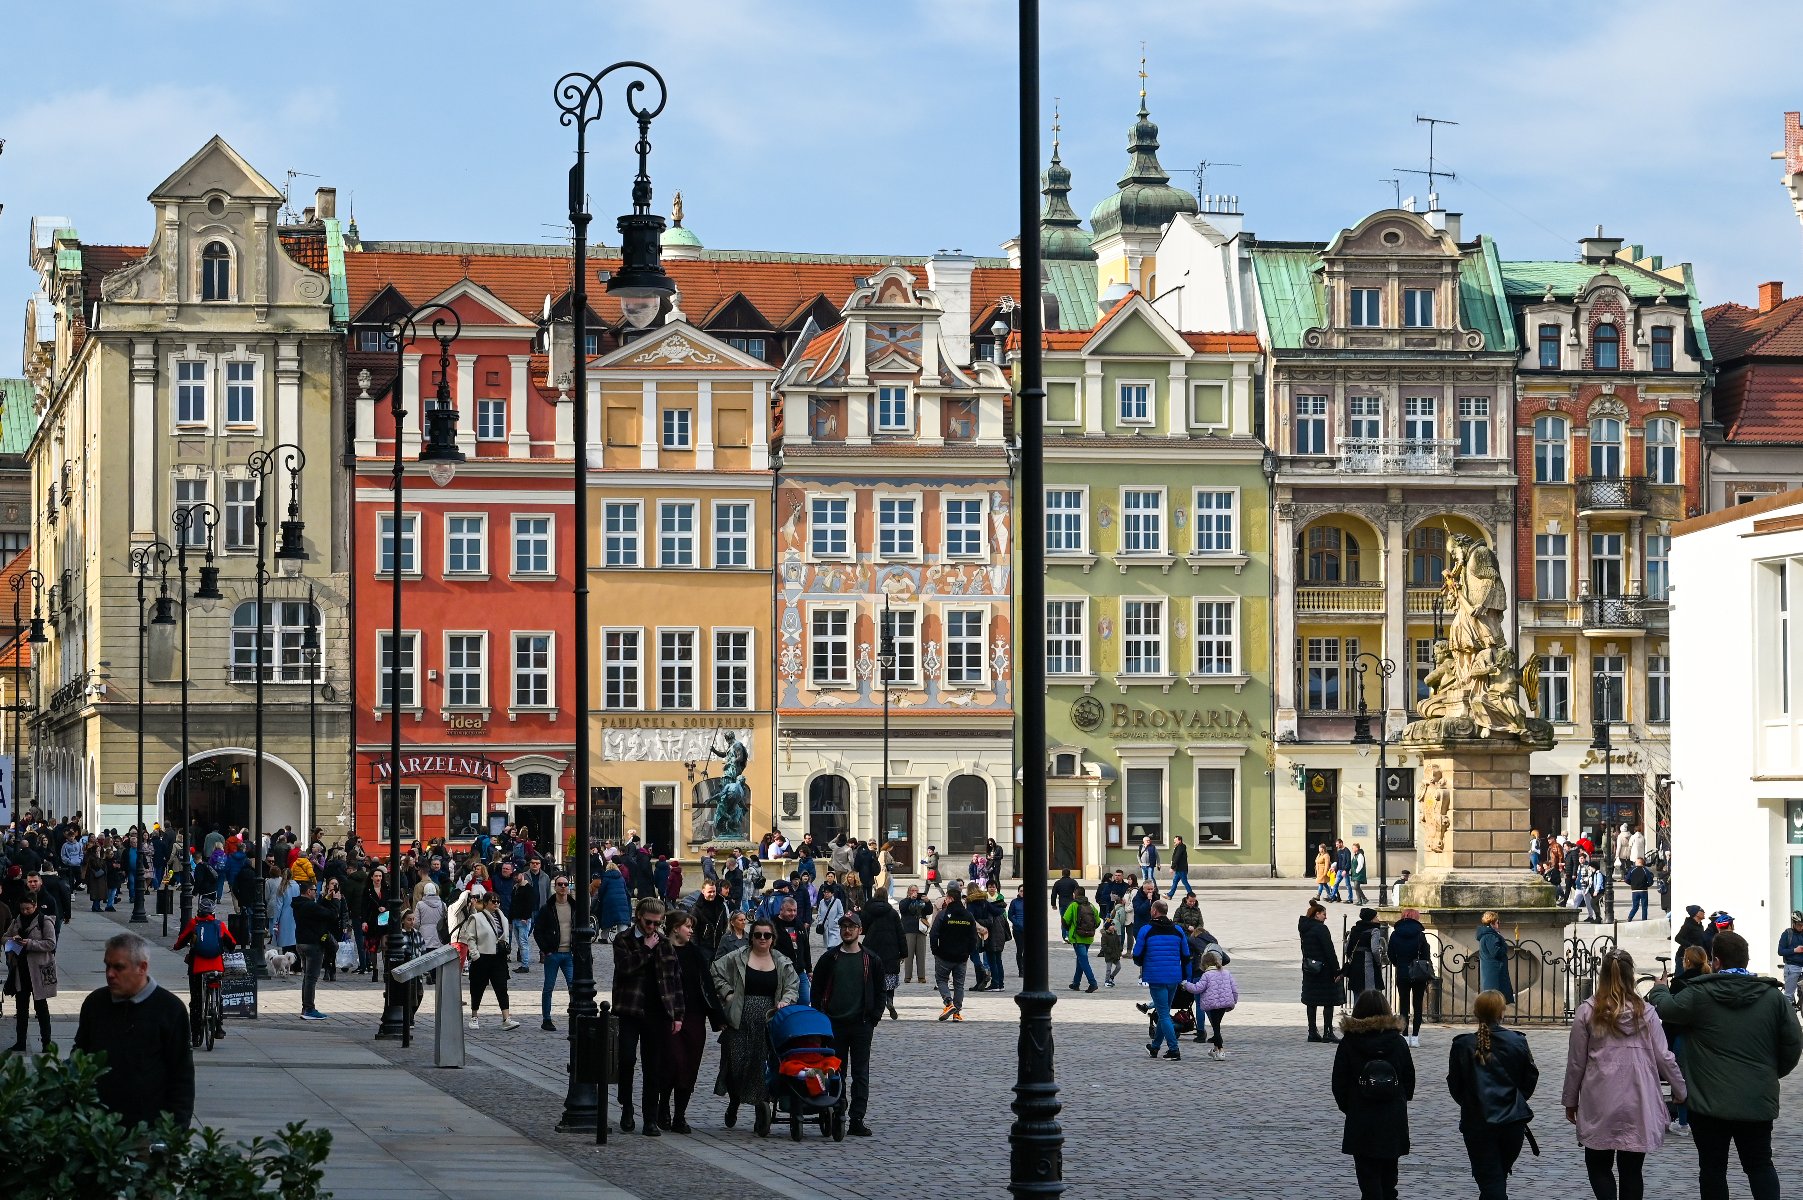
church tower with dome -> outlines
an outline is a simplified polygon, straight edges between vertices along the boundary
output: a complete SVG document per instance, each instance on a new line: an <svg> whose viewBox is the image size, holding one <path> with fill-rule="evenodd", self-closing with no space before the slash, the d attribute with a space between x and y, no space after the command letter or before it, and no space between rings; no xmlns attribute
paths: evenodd
<svg viewBox="0 0 1803 1200"><path fill-rule="evenodd" d="M1164 229L1179 213L1195 215L1199 209L1195 195L1170 183L1170 177L1158 162L1158 126L1150 120L1145 90L1146 71L1143 57L1140 72L1140 105L1129 135L1130 168L1119 181L1117 190L1098 203L1090 214L1091 244L1098 261L1100 290L1105 294L1118 283L1152 298L1156 295L1156 248Z"/></svg>

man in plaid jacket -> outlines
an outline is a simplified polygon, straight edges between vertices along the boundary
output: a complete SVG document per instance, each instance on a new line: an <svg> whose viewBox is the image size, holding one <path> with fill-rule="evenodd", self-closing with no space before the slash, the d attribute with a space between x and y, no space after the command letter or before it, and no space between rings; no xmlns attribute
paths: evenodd
<svg viewBox="0 0 1803 1200"><path fill-rule="evenodd" d="M618 1098L621 1109L620 1128L628 1133L635 1127L631 1099L634 1064L640 1047L645 1047L641 1093L645 1136L660 1136L655 1099L662 1087L658 1077L666 1037L680 1032L685 1015L684 996L675 948L663 934L664 904L655 898L644 898L636 908L634 925L618 934L614 942L613 1013L618 1019Z"/></svg>

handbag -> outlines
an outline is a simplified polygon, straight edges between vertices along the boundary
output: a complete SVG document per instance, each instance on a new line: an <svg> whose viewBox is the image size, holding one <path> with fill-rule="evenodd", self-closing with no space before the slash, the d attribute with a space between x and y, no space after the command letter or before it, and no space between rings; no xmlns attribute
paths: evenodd
<svg viewBox="0 0 1803 1200"><path fill-rule="evenodd" d="M358 960L357 948L353 939L346 937L337 942L335 965L339 970L352 970L356 968Z"/></svg>
<svg viewBox="0 0 1803 1200"><path fill-rule="evenodd" d="M1336 981L1335 986L1335 993L1333 1002L1335 1006L1343 1006L1348 1002L1347 990L1343 982Z"/></svg>
<svg viewBox="0 0 1803 1200"><path fill-rule="evenodd" d="M1302 965L1304 973L1308 975L1320 975L1325 969L1325 961L1315 958L1305 958Z"/></svg>
<svg viewBox="0 0 1803 1200"><path fill-rule="evenodd" d="M1410 963L1408 969L1410 982L1416 984L1423 984L1428 982L1433 978L1434 970L1431 962L1424 959L1417 959Z"/></svg>

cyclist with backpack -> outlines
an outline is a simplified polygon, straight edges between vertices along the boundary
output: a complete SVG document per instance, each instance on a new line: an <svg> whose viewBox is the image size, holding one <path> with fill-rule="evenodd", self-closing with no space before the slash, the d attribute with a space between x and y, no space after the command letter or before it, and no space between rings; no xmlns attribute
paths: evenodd
<svg viewBox="0 0 1803 1200"><path fill-rule="evenodd" d="M212 896L198 896L196 914L184 928L172 946L172 951L188 947L189 1003L188 1007L191 1041L194 1046L202 1045L205 1019L206 974L224 971L223 956L228 949L237 949L237 944L229 930L215 913L216 901ZM216 1036L223 1036L223 1029L215 1031Z"/></svg>
<svg viewBox="0 0 1803 1200"><path fill-rule="evenodd" d="M1088 979L1087 992L1096 992L1098 985L1089 957L1090 950L1102 922L1100 914L1088 899L1084 888L1079 886L1074 890L1072 903L1064 910L1062 921L1065 941L1073 946L1075 958L1074 970L1070 990L1076 990L1083 979ZM1120 955L1117 949L1116 962Z"/></svg>
<svg viewBox="0 0 1803 1200"><path fill-rule="evenodd" d="M1351 1015L1340 1022L1343 1036L1336 1051L1330 1086L1336 1105L1345 1116L1341 1152L1353 1157L1361 1200L1396 1200L1399 1159L1409 1153L1407 1103L1413 1099L1415 1072L1400 1020L1394 1016L1384 992L1368 989L1358 996Z"/></svg>

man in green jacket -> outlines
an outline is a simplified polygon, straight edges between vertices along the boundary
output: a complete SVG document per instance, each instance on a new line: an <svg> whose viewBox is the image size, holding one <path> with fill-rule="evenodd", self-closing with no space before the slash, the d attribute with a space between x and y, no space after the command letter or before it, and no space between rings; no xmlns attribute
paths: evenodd
<svg viewBox="0 0 1803 1200"><path fill-rule="evenodd" d="M1077 990L1081 982L1087 978L1087 991L1097 991L1097 982L1089 958L1089 949L1095 938L1101 923L1101 916L1087 898L1085 889L1078 885L1073 891L1073 901L1062 912L1063 939L1073 946L1075 957L1074 972L1070 990Z"/></svg>
<svg viewBox="0 0 1803 1200"><path fill-rule="evenodd" d="M1647 995L1665 1026L1685 1033L1679 1058L1689 1093L1691 1126L1699 1157L1699 1179L1701 1200L1728 1200L1727 1169L1730 1143L1736 1148L1754 1200L1778 1200L1780 1186L1771 1151L1772 1128L1779 1113L1779 1080L1795 1067L1803 1050L1803 1035L1776 979L1750 974L1748 945L1741 935L1725 929L1713 941L1713 973L1697 977L1675 996L1662 982Z"/></svg>

